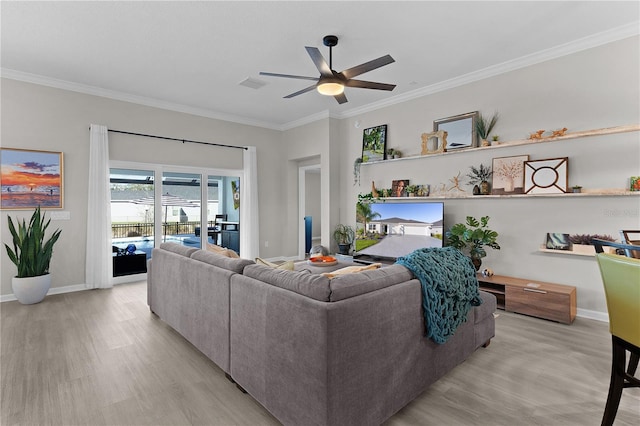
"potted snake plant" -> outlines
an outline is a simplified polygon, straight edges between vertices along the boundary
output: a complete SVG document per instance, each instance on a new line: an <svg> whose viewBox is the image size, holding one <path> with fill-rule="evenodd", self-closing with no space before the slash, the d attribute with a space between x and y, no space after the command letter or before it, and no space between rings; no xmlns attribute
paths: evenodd
<svg viewBox="0 0 640 426"><path fill-rule="evenodd" d="M27 304L38 303L44 299L51 285L51 277L49 273L49 267L53 252L53 247L62 232L58 228L45 242L45 233L50 223L50 219L45 222L45 218L38 205L27 225L24 219L15 226L12 218L8 216L8 224L12 238L13 248L5 244L6 251L11 261L16 265L18 272L16 276L12 278L12 291L20 303Z"/></svg>

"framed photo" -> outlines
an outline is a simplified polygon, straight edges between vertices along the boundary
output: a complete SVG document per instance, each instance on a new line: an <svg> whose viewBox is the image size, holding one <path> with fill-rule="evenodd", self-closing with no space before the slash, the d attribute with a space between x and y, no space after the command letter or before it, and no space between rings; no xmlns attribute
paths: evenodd
<svg viewBox="0 0 640 426"><path fill-rule="evenodd" d="M21 209L26 210L33 209L39 206L42 208L63 209L63 152L57 152L28 150L8 148L1 148L0 153L0 190L1 194L0 209Z"/></svg>
<svg viewBox="0 0 640 426"><path fill-rule="evenodd" d="M394 197L404 197L408 196L406 189L409 184L409 180L407 179L405 180L393 180L392 183L392 192L391 196Z"/></svg>
<svg viewBox="0 0 640 426"><path fill-rule="evenodd" d="M472 112L451 117L434 120L434 132L441 131L447 132L446 137L446 150L471 148L479 146L475 129L478 116L478 111Z"/></svg>
<svg viewBox="0 0 640 426"><path fill-rule="evenodd" d="M381 125L376 127L366 128L363 132L362 162L368 162L386 160L386 147L387 125Z"/></svg>
<svg viewBox="0 0 640 426"><path fill-rule="evenodd" d="M492 165L493 172L492 179L492 189L491 193L495 195L520 194L524 194L524 163L529 160L529 155L522 155L520 156L494 158Z"/></svg>
<svg viewBox="0 0 640 426"><path fill-rule="evenodd" d="M568 180L568 156L562 158L548 159L544 160L528 161L524 162L524 192L527 194L544 194L563 193L567 192Z"/></svg>

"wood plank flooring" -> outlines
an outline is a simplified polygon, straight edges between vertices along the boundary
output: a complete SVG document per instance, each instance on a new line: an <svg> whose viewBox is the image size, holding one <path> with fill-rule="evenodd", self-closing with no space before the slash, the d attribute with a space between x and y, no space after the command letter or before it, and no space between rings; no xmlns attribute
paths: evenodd
<svg viewBox="0 0 640 426"><path fill-rule="evenodd" d="M224 373L178 334L151 313L146 304L146 283L121 284L110 290L96 290L49 296L41 304L26 306L13 301L0 304L0 425L275 425L278 421L248 395L242 393L224 377ZM391 425L599 425L606 400L610 370L610 337L607 324L579 318L570 326L499 311L496 335L490 346L477 352L385 423ZM640 425L640 389L625 389L615 425Z"/></svg>

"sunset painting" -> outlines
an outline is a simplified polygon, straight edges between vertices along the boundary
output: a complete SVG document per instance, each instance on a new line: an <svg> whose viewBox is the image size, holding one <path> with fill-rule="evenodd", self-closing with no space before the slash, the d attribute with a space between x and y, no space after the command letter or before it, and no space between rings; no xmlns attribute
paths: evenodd
<svg viewBox="0 0 640 426"><path fill-rule="evenodd" d="M4 148L0 150L0 178L1 198L0 209L30 209L39 206L43 208L62 208L63 156L61 152L38 151Z"/></svg>

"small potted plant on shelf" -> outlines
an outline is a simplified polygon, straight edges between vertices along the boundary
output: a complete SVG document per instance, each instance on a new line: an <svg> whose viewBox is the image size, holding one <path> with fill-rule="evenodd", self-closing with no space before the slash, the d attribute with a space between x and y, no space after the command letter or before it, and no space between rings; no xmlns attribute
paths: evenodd
<svg viewBox="0 0 640 426"><path fill-rule="evenodd" d="M349 250L355 238L355 232L352 226L341 224L339 224L334 228L333 237L337 244L339 248L339 253L345 255L349 255Z"/></svg>
<svg viewBox="0 0 640 426"><path fill-rule="evenodd" d="M471 172L466 176L470 179L469 183L474 185L473 191L474 195L483 194L481 195L486 195L490 194L490 186L488 182L491 177L493 172L489 166L485 167L482 163L477 169L475 166L470 166Z"/></svg>
<svg viewBox="0 0 640 426"><path fill-rule="evenodd" d="M62 232L58 228L45 242L45 233L50 223L50 219L45 222L44 213L37 207L27 225L24 219L15 226L12 218L8 216L8 225L12 237L13 249L5 244L6 251L11 261L16 265L18 272L16 276L12 278L12 291L21 304L32 304L41 302L47 294L51 284L51 277L49 273L49 267L53 252L53 247Z"/></svg>
<svg viewBox="0 0 640 426"><path fill-rule="evenodd" d="M572 192L575 193L581 193L582 187L583 186L575 185L572 188Z"/></svg>
<svg viewBox="0 0 640 426"><path fill-rule="evenodd" d="M489 216L481 217L480 221L471 216L466 216L466 223L459 223L452 226L445 234L448 240L448 245L454 247L470 257L476 270L479 270L482 263L482 258L486 256L485 246L498 250L501 248L497 242L498 232L488 229Z"/></svg>
<svg viewBox="0 0 640 426"><path fill-rule="evenodd" d="M481 146L490 146L491 144L488 140L489 135L495 126L498 120L498 113L496 112L490 119L483 117L481 113L479 113L477 118L475 127L476 133L478 137L481 141Z"/></svg>
<svg viewBox="0 0 640 426"><path fill-rule="evenodd" d="M417 189L417 185L409 185L406 187L406 191L409 197L413 197L416 195Z"/></svg>

